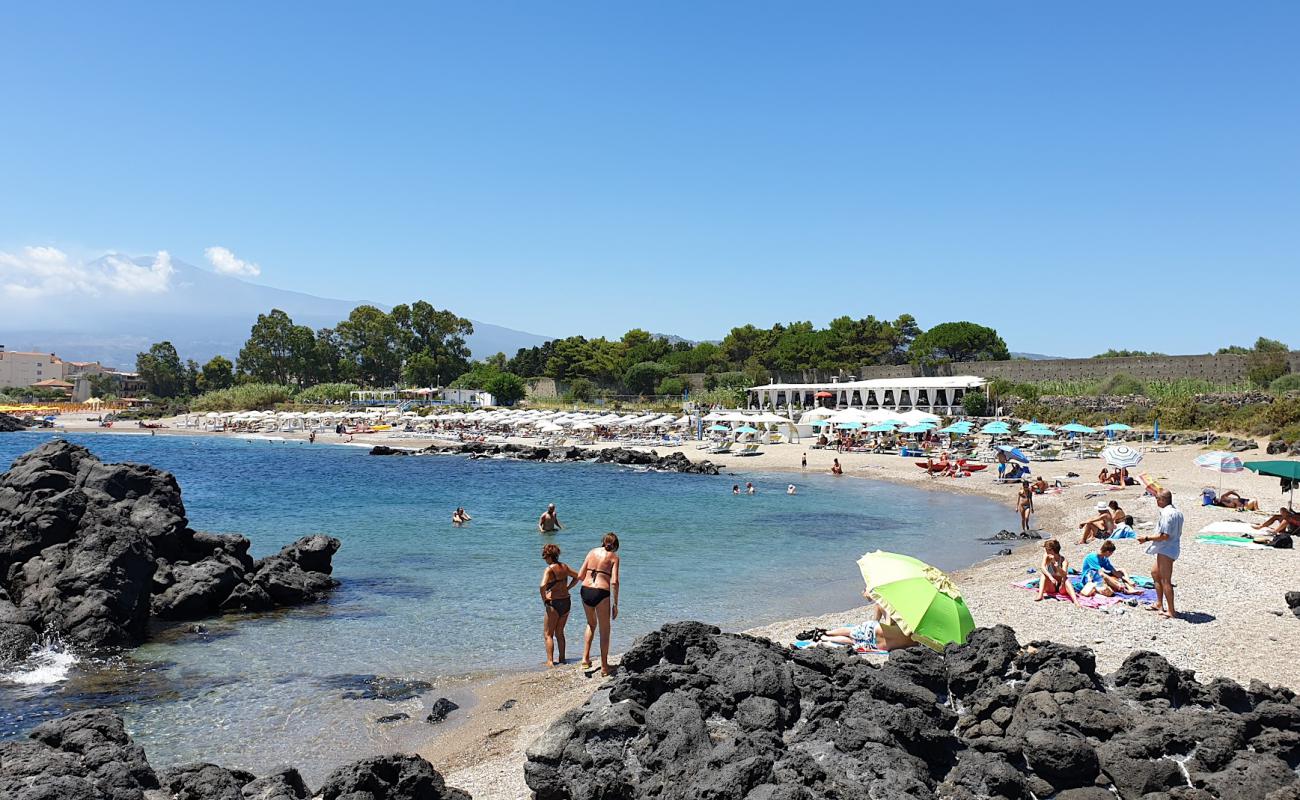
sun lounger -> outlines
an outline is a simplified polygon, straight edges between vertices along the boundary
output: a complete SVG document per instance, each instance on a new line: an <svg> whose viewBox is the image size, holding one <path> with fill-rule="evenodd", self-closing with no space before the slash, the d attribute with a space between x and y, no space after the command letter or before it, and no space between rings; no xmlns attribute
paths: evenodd
<svg viewBox="0 0 1300 800"><path fill-rule="evenodd" d="M733 441L728 441L720 445L716 446L709 451L710 454L725 454L730 452L733 445Z"/></svg>
<svg viewBox="0 0 1300 800"><path fill-rule="evenodd" d="M761 455L760 446L758 443L747 443L741 451L735 454L739 456L752 456Z"/></svg>

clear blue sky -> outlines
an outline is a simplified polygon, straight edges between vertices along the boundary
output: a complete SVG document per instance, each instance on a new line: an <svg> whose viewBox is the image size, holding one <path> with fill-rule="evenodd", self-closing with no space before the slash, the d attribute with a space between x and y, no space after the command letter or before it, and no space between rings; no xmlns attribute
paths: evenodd
<svg viewBox="0 0 1300 800"><path fill-rule="evenodd" d="M714 339L736 324L912 312L923 325L963 318L997 326L1014 350L1085 356L1114 345L1193 353L1266 334L1300 347L1300 81L1300 2L1180 2L726 3L10 3L0 10L0 65L6 114L0 126L0 251L51 245L77 257L159 251L205 267L204 249L218 245L261 267L259 282L323 295L393 303L422 298L470 317L544 334L616 335L631 326Z"/></svg>

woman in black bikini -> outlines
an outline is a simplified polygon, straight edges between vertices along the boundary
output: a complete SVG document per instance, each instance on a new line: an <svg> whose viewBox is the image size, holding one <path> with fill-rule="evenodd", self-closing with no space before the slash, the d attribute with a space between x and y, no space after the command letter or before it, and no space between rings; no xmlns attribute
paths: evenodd
<svg viewBox="0 0 1300 800"><path fill-rule="evenodd" d="M608 662L611 621L617 619L618 612L620 559L616 552L619 547L618 537L612 531L603 537L601 547L592 549L587 555L578 574L582 584L580 593L587 622L581 666L585 669L591 668L590 650L597 627L600 633L601 672L603 676L609 676L611 672Z"/></svg>
<svg viewBox="0 0 1300 800"><path fill-rule="evenodd" d="M540 588L541 597L544 607L544 636L548 668L565 661L565 648L566 642L564 632L571 606L570 589L578 583L578 574L567 565L559 561L560 549L556 544L548 544L542 547L541 556L548 564L543 573ZM558 645L558 659L552 659L554 645Z"/></svg>

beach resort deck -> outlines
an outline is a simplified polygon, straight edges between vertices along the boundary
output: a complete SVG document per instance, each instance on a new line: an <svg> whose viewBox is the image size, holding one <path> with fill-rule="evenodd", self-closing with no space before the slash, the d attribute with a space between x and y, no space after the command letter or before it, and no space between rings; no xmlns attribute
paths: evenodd
<svg viewBox="0 0 1300 800"><path fill-rule="evenodd" d="M961 413L963 398L967 392L981 389L986 381L982 377L968 376L917 377L847 381L829 381L821 383L773 383L748 388L748 406L755 408L806 408L820 406L839 408L881 409L902 411L918 409L942 415Z"/></svg>

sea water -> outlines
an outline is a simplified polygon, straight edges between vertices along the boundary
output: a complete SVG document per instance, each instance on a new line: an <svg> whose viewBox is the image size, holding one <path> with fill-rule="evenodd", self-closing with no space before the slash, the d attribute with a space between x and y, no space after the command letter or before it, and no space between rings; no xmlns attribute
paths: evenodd
<svg viewBox="0 0 1300 800"><path fill-rule="evenodd" d="M988 500L824 474L763 473L760 458L743 463L752 473L711 477L581 463L550 464L454 456L371 457L364 448L240 438L73 434L66 438L88 447L103 460L144 462L176 474L192 528L244 534L259 558L306 534L322 532L342 540L333 571L342 584L326 602L259 615L235 616L157 630L151 642L119 658L78 661L55 641L47 641L31 660L0 678L0 737L19 735L44 719L73 709L106 705L116 708L157 766L199 759L258 772L286 762L301 766L310 783L347 759L415 745L432 730L422 721L425 707L440 695L464 702L466 678L542 664L541 544L554 541L574 568L607 530L621 537L620 615L613 632L616 652L667 621L697 619L732 629L848 608L861 604L857 557L876 549L907 553L949 570L991 555L982 538L1016 523L1011 510ZM432 691L405 700L349 699L372 675L433 683ZM0 435L0 468L50 435L28 432ZM567 631L569 660L580 656L583 617L576 591ZM553 502L565 530L547 537L537 534L537 516ZM460 529L449 524L454 508L464 506L474 520ZM411 714L408 722L380 725L376 718L398 712ZM733 496L732 485L753 481L757 494Z"/></svg>

